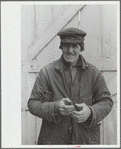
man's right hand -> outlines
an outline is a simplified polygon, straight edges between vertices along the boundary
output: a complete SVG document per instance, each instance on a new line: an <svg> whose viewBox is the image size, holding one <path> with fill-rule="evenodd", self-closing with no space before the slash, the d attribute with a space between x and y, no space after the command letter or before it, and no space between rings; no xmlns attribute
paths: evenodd
<svg viewBox="0 0 121 149"><path fill-rule="evenodd" d="M69 115L73 112L74 108L74 104L73 106L72 103L70 99L68 98L62 98L61 100L56 102L55 107L57 111L58 111L63 115Z"/></svg>

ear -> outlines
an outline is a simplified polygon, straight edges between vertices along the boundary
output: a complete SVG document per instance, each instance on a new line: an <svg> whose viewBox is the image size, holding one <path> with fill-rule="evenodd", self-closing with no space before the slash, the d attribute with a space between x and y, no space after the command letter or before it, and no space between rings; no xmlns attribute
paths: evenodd
<svg viewBox="0 0 121 149"><path fill-rule="evenodd" d="M82 52L82 49L79 43L80 48L80 52Z"/></svg>

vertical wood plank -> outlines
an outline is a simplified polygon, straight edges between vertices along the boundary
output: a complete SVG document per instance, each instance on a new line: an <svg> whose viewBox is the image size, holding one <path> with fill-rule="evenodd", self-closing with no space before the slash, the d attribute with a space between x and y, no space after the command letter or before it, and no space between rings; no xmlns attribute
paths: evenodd
<svg viewBox="0 0 121 149"><path fill-rule="evenodd" d="M28 47L27 42L27 36L26 23L27 20L26 15L26 11L27 11L25 7L21 6L21 50L22 48L21 53L21 59L24 60L26 58L27 54L27 47L28 49L27 45Z"/></svg>
<svg viewBox="0 0 121 149"><path fill-rule="evenodd" d="M103 5L101 6L102 16L102 40L103 44L102 53L103 55L101 56L106 57L112 58L110 57L114 55L111 55L115 53L117 49L116 49L117 29L116 30L117 23L117 19L116 15L117 11L117 6L115 5Z"/></svg>
<svg viewBox="0 0 121 149"><path fill-rule="evenodd" d="M35 124L36 126L35 122L35 118L37 117L33 116L29 111L28 113L28 144L33 145L31 144L36 144L36 140L35 129ZM35 82L36 77L35 74L36 73L29 73L28 80L28 85L29 89L28 94L28 99L29 99L33 86Z"/></svg>
<svg viewBox="0 0 121 149"><path fill-rule="evenodd" d="M35 16L33 15L35 15L34 12L34 5L22 5L21 8L21 17L22 33L22 39L21 37L22 44L21 42L22 48L22 60L24 60L28 54L28 52L32 52L27 50L29 49L28 48L33 44L34 44L35 38L35 21L34 23L35 19L34 21Z"/></svg>
<svg viewBox="0 0 121 149"><path fill-rule="evenodd" d="M35 132L35 115L34 117L31 113L27 112L28 113L27 117L28 115L28 145L32 145L36 144L36 142L35 137L36 139Z"/></svg>
<svg viewBox="0 0 121 149"><path fill-rule="evenodd" d="M21 91L22 89L21 96L21 111L22 109L21 114L21 126L22 140L22 145L27 145L28 143L28 112L23 111L23 108L24 110L27 106L28 92L28 86L27 82L28 74L27 72L23 72L22 70L21 77L21 88L22 86Z"/></svg>
<svg viewBox="0 0 121 149"><path fill-rule="evenodd" d="M36 14L36 35L37 39L44 33L51 24L53 20L52 17L53 19L52 14L52 5L37 5L35 6Z"/></svg>
<svg viewBox="0 0 121 149"><path fill-rule="evenodd" d="M33 87L35 80L35 75L34 73L30 74L26 72L21 73L23 74L22 77L23 75L22 80L22 97L23 97L22 99L22 116L21 114L22 118L22 143L23 145L27 144L31 145L36 143L35 140L36 142L35 137L36 139L35 134L35 116L33 116L33 115L28 112L30 111L24 111L23 109L26 109L27 107L27 103L30 96L31 91ZM23 96L23 92L24 92L24 96Z"/></svg>
<svg viewBox="0 0 121 149"><path fill-rule="evenodd" d="M41 130L42 120L41 118L36 117L36 129L35 127L36 131L35 134L36 132L36 144L37 144L40 131Z"/></svg>
<svg viewBox="0 0 121 149"><path fill-rule="evenodd" d="M116 69L117 67L116 55L117 51L117 6L115 5L102 5L101 7L101 11L102 17L101 15L102 27L101 25L102 29L101 31L102 37L102 44L101 42L102 46L101 53L103 60L104 58L103 64L103 68L106 69Z"/></svg>
<svg viewBox="0 0 121 149"><path fill-rule="evenodd" d="M26 58L28 52L27 50L30 45L34 43L34 11L34 6L24 5L22 5L21 8L21 16L22 36L21 40L22 56L21 55L22 61ZM28 84L29 75L27 71L26 69L26 71L22 69L21 82L22 80L22 94L21 92L22 98L21 107L22 109L21 117L22 133L22 145L31 144L33 144L33 142L29 140L32 140L28 138L30 133L30 129L34 122L33 121L34 118L32 116L32 119L28 111L24 111L23 109L25 109L27 108L27 104L29 97L30 94L29 87L31 88L30 84ZM30 122L30 118L31 120L33 122Z"/></svg>
<svg viewBox="0 0 121 149"><path fill-rule="evenodd" d="M104 121L101 121L100 132L100 144L103 145L104 143Z"/></svg>
<svg viewBox="0 0 121 149"><path fill-rule="evenodd" d="M113 98L114 105L111 112L109 114L104 120L104 144L107 145L117 145L117 73L115 72L110 72L112 73L106 72L104 74L105 80L106 78L107 85L112 95L112 100Z"/></svg>
<svg viewBox="0 0 121 149"><path fill-rule="evenodd" d="M22 140L21 144L24 145L28 145L28 138L27 140L28 136L28 113L23 111L21 111L21 138L22 136L21 140Z"/></svg>
<svg viewBox="0 0 121 149"><path fill-rule="evenodd" d="M117 105L115 101L117 100L117 96L115 95L116 96L112 97L114 101L114 105L112 110L110 114L105 118L104 123L104 144L107 145L117 145Z"/></svg>
<svg viewBox="0 0 121 149"><path fill-rule="evenodd" d="M21 101L22 99L21 104L22 108L23 108L27 107L28 93L29 93L28 82L27 81L29 73L25 72L22 71L21 76L21 91L22 89L21 96Z"/></svg>
<svg viewBox="0 0 121 149"><path fill-rule="evenodd" d="M85 38L84 45L85 49L81 54L85 57L86 61L87 61L98 67L96 68L102 69L102 62L98 59L101 59L101 38L100 40L101 34L101 30L100 32L101 27L100 12L100 6L98 5L86 5L82 11L80 13L80 29L84 30L87 34Z"/></svg>
<svg viewBox="0 0 121 149"><path fill-rule="evenodd" d="M27 13L26 11L27 19L26 25L27 33L27 41L28 49L33 43L34 45L35 35L35 27L34 16L35 18L34 14L35 16L34 11L34 6L30 5L30 7L28 4L27 9Z"/></svg>

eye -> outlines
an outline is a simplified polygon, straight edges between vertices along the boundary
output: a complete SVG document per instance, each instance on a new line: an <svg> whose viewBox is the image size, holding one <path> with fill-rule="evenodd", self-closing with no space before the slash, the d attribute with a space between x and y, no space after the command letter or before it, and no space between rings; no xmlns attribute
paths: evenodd
<svg viewBox="0 0 121 149"><path fill-rule="evenodd" d="M78 45L77 44L73 44L72 46L74 49L78 47Z"/></svg>
<svg viewBox="0 0 121 149"><path fill-rule="evenodd" d="M65 43L62 45L66 48L68 48L70 46L66 43Z"/></svg>

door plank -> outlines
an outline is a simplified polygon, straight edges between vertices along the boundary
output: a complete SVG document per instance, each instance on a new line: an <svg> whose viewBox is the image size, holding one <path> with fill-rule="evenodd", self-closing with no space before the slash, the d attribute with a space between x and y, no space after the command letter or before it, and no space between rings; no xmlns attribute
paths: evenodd
<svg viewBox="0 0 121 149"><path fill-rule="evenodd" d="M107 84L108 87L112 95L112 97L114 104L112 109L108 116L104 119L104 135L103 133L104 143L106 145L117 145L117 73L115 72L106 72L103 74L106 80Z"/></svg>

